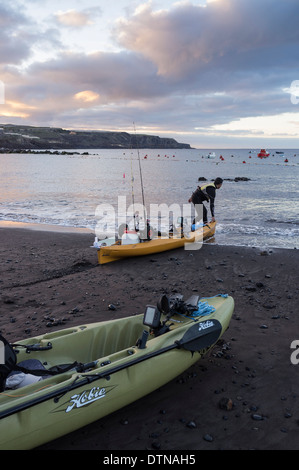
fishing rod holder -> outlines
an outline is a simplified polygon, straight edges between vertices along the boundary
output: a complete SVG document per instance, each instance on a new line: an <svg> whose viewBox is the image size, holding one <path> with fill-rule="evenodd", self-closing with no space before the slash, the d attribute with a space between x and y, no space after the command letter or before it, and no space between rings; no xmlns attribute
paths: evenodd
<svg viewBox="0 0 299 470"><path fill-rule="evenodd" d="M158 299L157 306L151 305L147 305L145 309L143 320L143 324L148 327L155 336L159 336L169 331L171 324L169 325L168 323L174 314L179 314L191 317L194 311L198 309L199 295L193 295L185 301L183 299L183 295L179 294L169 297L164 294ZM139 339L137 344L139 348L145 348L147 337L143 334L143 337ZM163 313L165 319L161 323L161 317ZM143 333L147 333L145 329Z"/></svg>
<svg viewBox="0 0 299 470"><path fill-rule="evenodd" d="M158 299L157 306L149 305L146 306L143 320L143 324L149 327L154 330L156 330L161 327L161 316L163 313L166 317L166 322L173 314L177 313L181 314L188 315L192 314L198 308L199 296L197 295L193 295L185 301L183 299L183 295L179 294L169 297L164 294Z"/></svg>

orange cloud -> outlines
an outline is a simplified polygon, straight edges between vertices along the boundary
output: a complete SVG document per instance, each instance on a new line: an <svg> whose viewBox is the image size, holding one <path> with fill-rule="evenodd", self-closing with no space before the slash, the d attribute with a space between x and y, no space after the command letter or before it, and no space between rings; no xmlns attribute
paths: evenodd
<svg viewBox="0 0 299 470"><path fill-rule="evenodd" d="M65 26L72 27L80 27L92 24L93 22L90 20L89 15L83 12L79 12L75 10L69 10L65 12L60 11L55 15L59 23Z"/></svg>
<svg viewBox="0 0 299 470"><path fill-rule="evenodd" d="M97 93L90 90L86 90L76 93L74 96L76 100L80 100L86 103L97 101L100 95Z"/></svg>
<svg viewBox="0 0 299 470"><path fill-rule="evenodd" d="M6 117L15 117L26 118L30 117L30 113L28 111L38 109L34 106L31 106L21 102L11 101L6 101L3 107L3 109L1 105L0 112L1 110L0 115Z"/></svg>

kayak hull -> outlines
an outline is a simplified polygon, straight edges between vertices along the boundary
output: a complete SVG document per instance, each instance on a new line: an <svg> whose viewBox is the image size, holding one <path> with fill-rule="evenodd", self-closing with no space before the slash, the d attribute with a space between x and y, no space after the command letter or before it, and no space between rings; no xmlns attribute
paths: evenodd
<svg viewBox="0 0 299 470"><path fill-rule="evenodd" d="M181 238L164 238L160 237L144 242L126 245L116 244L118 243L108 246L104 246L98 249L98 260L99 264L103 264L119 260L123 258L142 256L152 254L159 253L170 250L185 247L188 249L192 249L191 244L197 243L196 250L201 242L211 237L215 234L216 226L216 222L212 222L190 233L190 238L185 237Z"/></svg>
<svg viewBox="0 0 299 470"><path fill-rule="evenodd" d="M52 349L43 351L34 351L29 354L30 358L37 359L48 368L58 363L62 364L71 363L76 359L83 363L97 360L97 364L86 372L69 371L26 386L15 390L6 390L0 394L0 450L31 449L78 429L115 411L135 401L172 380L200 359L218 340L213 338L213 344L205 344L201 338L202 349L193 351L179 347L177 341L189 333L194 334L190 328L200 329L207 328L211 322L220 325L216 336L220 338L228 327L234 308L234 300L230 297L216 297L206 301L215 308L215 312L196 320L176 315L172 316L173 324L168 332L156 337L150 337L142 350L135 342L147 328L142 322L143 314L116 320L84 325L29 339L22 341L22 345L35 344L45 345L51 343ZM21 347L17 358L21 360L28 358L28 353Z"/></svg>

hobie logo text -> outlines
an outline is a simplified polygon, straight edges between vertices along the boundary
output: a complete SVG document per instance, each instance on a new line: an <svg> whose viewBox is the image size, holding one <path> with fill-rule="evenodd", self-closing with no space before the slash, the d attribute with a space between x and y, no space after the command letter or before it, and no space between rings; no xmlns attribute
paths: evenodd
<svg viewBox="0 0 299 470"><path fill-rule="evenodd" d="M75 408L79 408L87 405L100 399L105 397L106 395L106 389L104 388L95 387L90 390L84 391L80 394L74 395L70 398L71 405L68 406L66 410L67 413L74 409Z"/></svg>
<svg viewBox="0 0 299 470"><path fill-rule="evenodd" d="M199 324L199 331L209 328L213 327L214 325L213 321L212 321L206 320L208 321L202 322Z"/></svg>

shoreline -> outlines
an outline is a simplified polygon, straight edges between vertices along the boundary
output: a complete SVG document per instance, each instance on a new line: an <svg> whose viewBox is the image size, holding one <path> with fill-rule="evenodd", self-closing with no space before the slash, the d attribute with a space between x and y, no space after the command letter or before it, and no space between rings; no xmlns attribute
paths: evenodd
<svg viewBox="0 0 299 470"><path fill-rule="evenodd" d="M91 233L95 232L91 229L83 227L75 227L58 225L50 224L32 223L12 221L2 220L0 222L0 228L17 229L22 229L40 231L52 232L63 233L80 233L84 234Z"/></svg>
<svg viewBox="0 0 299 470"><path fill-rule="evenodd" d="M96 249L89 248L94 239L94 233L45 231L0 227L0 248L2 262L0 266L0 332L11 342L78 325L143 313L146 304L155 304L162 293L182 293L186 298L194 293L204 297L222 294L230 294L235 299L235 310L229 329L210 354L176 379L147 396L88 426L40 447L45 450L159 450L164 453L170 450L244 450L248 449L271 450L299 450L298 436L299 366L291 363L291 342L299 338L298 299L299 295L298 250L277 249L262 253L258 248L204 244L201 249L192 252L182 249L102 265L98 265ZM232 406L224 409L219 405L228 398ZM109 304L114 304L115 310L109 310Z"/></svg>
<svg viewBox="0 0 299 470"><path fill-rule="evenodd" d="M40 232L45 232L77 234L83 234L81 235L91 234L96 237L95 230L87 227L79 227L67 226L51 224L35 223L31 222L23 222L4 220L0 220L0 229L17 229L30 230ZM286 247L266 246L261 247L256 245L241 245L212 243L208 240L204 242L204 245L210 244L211 246L215 246L235 248L243 248L254 249L259 250L263 252L270 252L274 250L285 250L292 251L297 250L297 246L291 247Z"/></svg>

